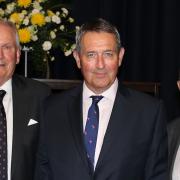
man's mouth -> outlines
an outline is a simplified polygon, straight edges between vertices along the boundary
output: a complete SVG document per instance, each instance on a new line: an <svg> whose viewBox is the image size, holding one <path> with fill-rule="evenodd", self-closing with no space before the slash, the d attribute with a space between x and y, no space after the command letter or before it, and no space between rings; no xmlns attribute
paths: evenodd
<svg viewBox="0 0 180 180"><path fill-rule="evenodd" d="M5 63L1 61L0 62L0 66L5 66Z"/></svg>

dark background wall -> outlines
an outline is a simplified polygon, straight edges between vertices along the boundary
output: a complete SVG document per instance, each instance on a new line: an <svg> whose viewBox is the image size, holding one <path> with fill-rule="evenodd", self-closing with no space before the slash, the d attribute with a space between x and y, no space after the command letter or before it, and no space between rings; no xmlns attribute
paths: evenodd
<svg viewBox="0 0 180 180"><path fill-rule="evenodd" d="M148 82L150 81L161 82L161 97L165 102L168 112L169 118L172 119L180 113L180 99L178 99L178 92L176 84L178 68L180 68L180 56L179 54L180 48L179 44L180 40L180 1L178 0L73 0L73 11L78 23L82 23L89 19L96 17L102 17L110 21L116 25L120 32L122 41L126 51L123 65L121 69L120 77L122 80L133 81L143 81Z"/></svg>
<svg viewBox="0 0 180 180"><path fill-rule="evenodd" d="M119 78L128 81L161 82L161 91L160 96L165 102L168 112L169 118L172 119L180 113L180 99L178 99L178 92L176 84L178 69L180 69L180 44L179 46L180 38L180 0L66 0L59 2L57 0L53 3L68 3L68 7L72 9L72 14L76 21L77 25L80 25L86 21L95 17L102 17L112 22L117 27L120 32L123 45L126 51L123 64L120 71ZM72 57L66 58L59 54L56 61L51 64L53 71L52 78L77 79L81 78L74 61Z"/></svg>

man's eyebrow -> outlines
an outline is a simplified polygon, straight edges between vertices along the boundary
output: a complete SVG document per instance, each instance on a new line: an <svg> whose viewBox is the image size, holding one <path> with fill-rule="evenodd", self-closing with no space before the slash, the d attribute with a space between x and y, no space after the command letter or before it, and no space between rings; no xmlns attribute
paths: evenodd
<svg viewBox="0 0 180 180"><path fill-rule="evenodd" d="M5 46L8 45L13 46L13 43L9 42L7 43L0 44L1 46Z"/></svg>
<svg viewBox="0 0 180 180"><path fill-rule="evenodd" d="M116 50L108 49L103 52L105 52L109 51L110 52L114 52Z"/></svg>

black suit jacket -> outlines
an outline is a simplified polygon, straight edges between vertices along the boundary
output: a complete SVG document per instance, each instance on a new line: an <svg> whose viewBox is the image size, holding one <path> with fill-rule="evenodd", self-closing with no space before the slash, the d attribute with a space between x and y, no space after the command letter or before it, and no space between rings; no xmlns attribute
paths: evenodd
<svg viewBox="0 0 180 180"><path fill-rule="evenodd" d="M36 180L167 180L167 136L165 123L166 119L163 106L160 101L149 96L126 88L121 86L120 84L116 97L114 105L100 154L94 174L89 168L84 145L83 140L82 99L82 86L62 94L50 97L46 103L43 120L45 120L41 130L41 137L37 163Z"/></svg>
<svg viewBox="0 0 180 180"><path fill-rule="evenodd" d="M11 180L33 180L35 161L36 152L37 152L39 129L39 123L29 126L28 125L29 119L33 119L39 122L39 109L42 102L50 93L50 89L45 85L36 81L22 77L23 76L14 75L12 79L12 87L13 109L13 136L12 151L11 174Z"/></svg>
<svg viewBox="0 0 180 180"><path fill-rule="evenodd" d="M174 164L176 157L177 152L180 144L180 117L178 118L177 118L168 124L168 138L169 154L169 179L172 180L172 175Z"/></svg>

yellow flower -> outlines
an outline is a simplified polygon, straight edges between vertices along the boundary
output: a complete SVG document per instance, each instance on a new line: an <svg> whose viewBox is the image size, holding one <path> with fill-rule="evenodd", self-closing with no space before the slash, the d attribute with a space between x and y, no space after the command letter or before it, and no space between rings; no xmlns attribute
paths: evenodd
<svg viewBox="0 0 180 180"><path fill-rule="evenodd" d="M21 43L26 43L30 42L31 38L31 34L28 28L23 28L18 30L19 38Z"/></svg>
<svg viewBox="0 0 180 180"><path fill-rule="evenodd" d="M52 12L54 11L48 10L47 11L48 16L53 17L51 16L56 15Z"/></svg>
<svg viewBox="0 0 180 180"><path fill-rule="evenodd" d="M17 0L18 6L26 8L27 7L29 7L32 1L33 0Z"/></svg>
<svg viewBox="0 0 180 180"><path fill-rule="evenodd" d="M42 26L45 25L45 18L43 14L40 13L36 13L32 15L31 19L31 23L34 25Z"/></svg>
<svg viewBox="0 0 180 180"><path fill-rule="evenodd" d="M11 13L10 20L11 21L14 23L18 24L22 21L21 20L19 13L16 13L16 12L12 14Z"/></svg>

